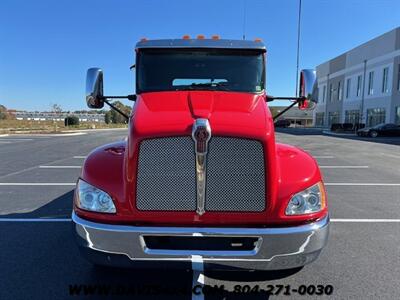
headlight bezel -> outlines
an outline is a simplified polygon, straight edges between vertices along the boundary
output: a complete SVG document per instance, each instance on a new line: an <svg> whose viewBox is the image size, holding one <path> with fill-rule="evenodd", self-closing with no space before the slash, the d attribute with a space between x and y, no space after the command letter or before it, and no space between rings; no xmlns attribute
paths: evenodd
<svg viewBox="0 0 400 300"><path fill-rule="evenodd" d="M301 191L296 193L291 197L286 206L285 211L285 215L290 217L297 216L302 216L319 213L326 209L326 194L324 186L321 180L319 182Z"/></svg>
<svg viewBox="0 0 400 300"><path fill-rule="evenodd" d="M77 208L86 211L95 213L112 214L116 214L116 209L115 204L112 197L108 193L85 181L86 180L79 179L76 186L75 195L75 204ZM91 200L88 199L91 197Z"/></svg>

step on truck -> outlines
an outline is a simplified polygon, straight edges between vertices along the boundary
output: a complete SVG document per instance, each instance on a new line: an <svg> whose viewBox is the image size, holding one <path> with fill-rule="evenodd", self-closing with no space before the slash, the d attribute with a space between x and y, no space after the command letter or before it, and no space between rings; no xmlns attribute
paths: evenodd
<svg viewBox="0 0 400 300"><path fill-rule="evenodd" d="M94 149L86 158L74 194L72 219L77 242L83 255L94 264L122 267L179 266L188 267L194 259L200 259L208 268L242 270L270 270L299 268L315 260L327 243L329 231L327 196L319 168L314 158L301 149L275 141L273 117L267 103L277 99L290 99L302 109L313 109L317 100L316 75L314 70L300 71L299 94L294 97L274 97L266 93L266 48L261 40L233 40L186 36L181 39L142 40L136 44L135 53L136 94L124 96L105 96L103 90L103 71L96 67L87 71L86 100L89 108L102 108L106 103L124 115L129 125L127 139ZM126 115L111 103L113 98L127 98L134 101L131 115Z"/></svg>

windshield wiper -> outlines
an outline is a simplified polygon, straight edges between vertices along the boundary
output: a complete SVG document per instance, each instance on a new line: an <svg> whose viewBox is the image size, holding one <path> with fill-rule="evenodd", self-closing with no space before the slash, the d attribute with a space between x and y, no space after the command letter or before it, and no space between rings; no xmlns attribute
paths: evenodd
<svg viewBox="0 0 400 300"><path fill-rule="evenodd" d="M226 87L230 84L227 82L223 82L215 83L212 82L208 83L193 83L190 85L184 86L180 88L175 89L178 90L195 90L199 89L203 90L204 89L206 90L210 88L214 88L212 90L220 89L221 88L223 90L230 90Z"/></svg>

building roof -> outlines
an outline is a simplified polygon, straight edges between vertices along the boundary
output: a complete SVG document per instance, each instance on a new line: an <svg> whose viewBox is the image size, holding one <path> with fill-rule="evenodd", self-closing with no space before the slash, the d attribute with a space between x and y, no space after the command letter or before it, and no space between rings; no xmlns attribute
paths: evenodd
<svg viewBox="0 0 400 300"><path fill-rule="evenodd" d="M252 49L256 50L267 51L264 43L260 41L241 40L219 39L157 39L153 40L142 40L137 43L135 49L158 48L218 48L225 49Z"/></svg>

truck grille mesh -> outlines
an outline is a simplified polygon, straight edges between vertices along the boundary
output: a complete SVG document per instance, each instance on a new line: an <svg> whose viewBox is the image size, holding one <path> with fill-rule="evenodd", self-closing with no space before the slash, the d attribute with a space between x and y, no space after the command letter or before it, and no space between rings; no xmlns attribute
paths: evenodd
<svg viewBox="0 0 400 300"><path fill-rule="evenodd" d="M255 140L216 136L211 138L207 158L207 167L205 211L259 212L265 210L265 184L263 148L261 143ZM170 137L153 139L142 141L140 145L138 166L137 181L136 205L139 210L156 211L195 211L197 206L196 199L196 183L194 142L191 137Z"/></svg>
<svg viewBox="0 0 400 300"><path fill-rule="evenodd" d="M217 137L211 139L209 143L209 151L207 165L207 169L205 211L241 211L256 212L265 210L265 185L263 148L261 143L255 140L251 140L225 137Z"/></svg>
<svg viewBox="0 0 400 300"><path fill-rule="evenodd" d="M196 209L196 179L195 168L194 143L190 137L170 137L168 138L162 138L145 140L141 142L140 146L137 179L137 209L142 210L182 211L192 211Z"/></svg>

